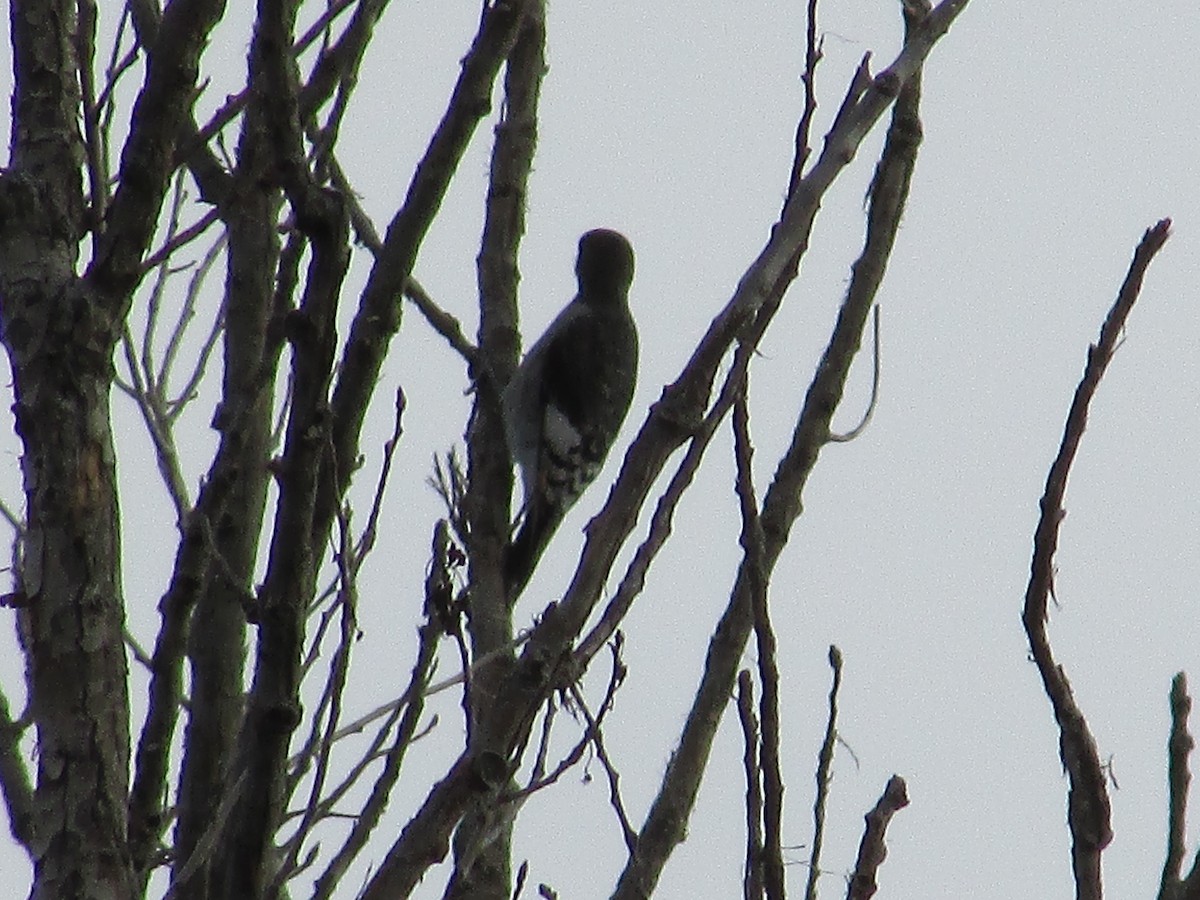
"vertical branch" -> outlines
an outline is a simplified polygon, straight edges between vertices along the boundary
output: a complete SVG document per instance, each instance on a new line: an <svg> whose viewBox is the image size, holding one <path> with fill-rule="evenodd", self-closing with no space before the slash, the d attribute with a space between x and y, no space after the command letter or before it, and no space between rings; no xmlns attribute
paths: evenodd
<svg viewBox="0 0 1200 900"><path fill-rule="evenodd" d="M817 67L822 58L823 39L818 39L817 12L818 0L808 0L806 19L806 41L805 64L801 78L804 88L804 107L797 125L791 175L789 179L789 191L801 181L803 174L803 168L811 152L810 139L812 122L817 108L815 80Z"/></svg>
<svg viewBox="0 0 1200 900"><path fill-rule="evenodd" d="M838 647L831 645L829 649L829 662L833 672L832 683L829 696L829 713L824 740L819 754L816 776L816 795L814 803L814 831L805 896L807 900L816 900L825 827L826 808L831 778L831 769L837 737L837 702L842 672L842 656Z"/></svg>
<svg viewBox="0 0 1200 900"><path fill-rule="evenodd" d="M78 5L78 20L76 32L76 53L78 61L84 138L83 142L88 175L90 204L89 221L97 224L103 219L109 198L108 169L104 139L99 120L99 108L96 101L95 78L95 42L98 13L95 0L81 0Z"/></svg>
<svg viewBox="0 0 1200 900"><path fill-rule="evenodd" d="M265 105L263 126L275 165L267 171L277 177L294 212L296 227L309 239L312 253L300 307L286 318L285 329L292 351L292 392L284 453L277 470L279 497L266 574L256 609L258 629L254 679L229 781L234 784L244 771L253 789L240 794L213 867L224 897L260 897L274 876L268 869L268 849L281 819L287 754L291 734L299 721L299 691L305 612L314 593L321 543L313 543L319 481L332 473L329 396L336 346L336 312L349 258L349 220L340 195L320 188L306 165L297 101L298 81L290 51L297 5L287 0L261 0L251 55L251 84L274 101Z"/></svg>
<svg viewBox="0 0 1200 900"><path fill-rule="evenodd" d="M270 106L286 102L286 93L272 93L265 84L260 54L251 58L246 81L255 86L254 98L242 120L231 181L237 201L220 206L227 230L223 311L221 404L212 424L221 437L195 512L212 540L201 564L199 590L174 613L191 619L185 646L191 669L192 704L186 725L175 836L176 878L189 865L193 874L179 888L181 900L207 897L213 873L208 866L191 865L191 858L212 826L223 796L244 713L246 615L260 542L270 477L271 415L282 352L284 311L294 305L295 275L308 240L302 233L293 233L282 251L276 226L282 202L276 169L276 152L269 124ZM165 384L179 348L185 306L164 351L160 379ZM224 498L209 495L208 484L224 484ZM196 302L190 286L186 304Z"/></svg>
<svg viewBox="0 0 1200 900"><path fill-rule="evenodd" d="M783 900L785 888L782 842L783 783L780 762L779 674L777 660L777 641L769 618L767 577L764 562L764 541L752 479L753 448L749 431L749 413L746 398L748 378L735 402L732 416L736 469L736 490L742 517L741 543L745 556L750 598L759 659L759 673L762 684L760 715L762 725L761 760L763 790L763 830L762 871L766 897L770 900Z"/></svg>
<svg viewBox="0 0 1200 900"><path fill-rule="evenodd" d="M868 900L877 892L877 871L887 857L886 831L894 814L909 804L904 778L894 774L889 780L881 797L865 818L866 824L855 867L848 884L847 900Z"/></svg>
<svg viewBox="0 0 1200 900"><path fill-rule="evenodd" d="M1185 836L1188 793L1191 779L1188 760L1195 743L1188 729L1188 720L1193 703L1187 689L1186 674L1178 672L1173 679L1170 694L1171 727L1168 745L1168 826L1167 847L1158 900L1178 900L1185 896L1182 878L1182 866L1185 849Z"/></svg>
<svg viewBox="0 0 1200 900"><path fill-rule="evenodd" d="M501 119L496 128L477 274L480 307L479 350L471 372L477 388L468 445L468 489L465 501L469 535L469 575L472 586L472 613L468 622L474 653L479 657L512 643L512 624L500 575L501 558L509 536L509 512L513 468L506 448L500 409L500 392L516 365L518 349L517 319L518 251L524 232L530 173L537 142L538 104L545 69L545 25L543 0L531 0L506 66ZM488 706L485 692L476 699Z"/></svg>
<svg viewBox="0 0 1200 900"><path fill-rule="evenodd" d="M27 700L37 732L37 782L31 819L16 811L34 863L33 898L84 895L130 896L134 884L125 849L129 776L129 713L116 464L110 421L111 357L121 324L103 315L78 281L76 268L86 225L81 167L85 157L79 132L80 88L73 0L10 4L12 93L11 152L0 174L0 327L12 374L13 420L21 444L26 526L12 593L25 662ZM5 798L11 804L29 783L8 768L17 734L4 735Z"/></svg>
<svg viewBox="0 0 1200 900"><path fill-rule="evenodd" d="M506 446L500 409L500 392L517 363L517 328L518 251L524 232L529 182L537 141L538 109L545 64L546 25L544 0L529 0L505 67L504 100L493 147L481 247L477 263L480 311L477 356L470 369L477 390L468 437L468 486L464 504L472 611L467 621L474 658L490 660L471 674L468 710L470 750L505 753L492 717L497 693L513 663L511 612L502 580L502 558L508 542L512 465ZM480 835L477 841L455 841L456 867L446 897L506 897L511 893L510 829L516 806L502 812L488 799L469 813L458 833ZM484 826L485 819L503 823L497 827Z"/></svg>
<svg viewBox="0 0 1200 900"><path fill-rule="evenodd" d="M1072 860L1078 900L1101 900L1101 853L1112 839L1111 810L1103 768L1092 732L1073 696L1063 668L1056 663L1047 636L1048 601L1053 587L1053 557L1057 547L1059 528L1065 514L1063 504L1069 472L1085 430L1090 404L1116 349L1126 321L1138 297L1147 267L1169 238L1171 221L1165 218L1145 232L1117 297L1102 326L1099 341L1089 348L1085 370L1070 407L1059 451L1051 467L1040 503L1041 514L1035 532L1031 571L1022 618L1033 656L1060 730L1060 757L1069 777L1068 820L1073 843Z"/></svg>
<svg viewBox="0 0 1200 900"><path fill-rule="evenodd" d="M764 894L764 887L762 859L763 847L762 820L763 804L760 766L758 753L759 741L759 730L753 703L753 682L749 670L743 670L739 673L737 685L737 707L743 736L744 752L743 761L746 784L746 848L743 893L745 900L761 900Z"/></svg>

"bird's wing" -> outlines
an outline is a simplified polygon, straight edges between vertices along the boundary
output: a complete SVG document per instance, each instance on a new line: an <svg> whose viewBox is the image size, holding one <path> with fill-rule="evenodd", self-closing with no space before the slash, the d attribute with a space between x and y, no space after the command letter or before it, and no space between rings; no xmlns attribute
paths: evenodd
<svg viewBox="0 0 1200 900"><path fill-rule="evenodd" d="M558 358L560 354L552 352L553 347L563 341L567 334L587 316L588 310L579 302L572 302L563 309L529 350L520 366L505 390L502 400L506 437L513 462L521 468L526 505L536 485L540 451L545 424L544 415L548 400L547 381L560 377ZM552 358L551 371L547 372L547 360Z"/></svg>

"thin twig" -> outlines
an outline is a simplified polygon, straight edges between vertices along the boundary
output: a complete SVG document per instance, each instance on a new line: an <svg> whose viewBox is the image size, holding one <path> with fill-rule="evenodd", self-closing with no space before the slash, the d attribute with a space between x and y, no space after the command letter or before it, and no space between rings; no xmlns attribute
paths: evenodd
<svg viewBox="0 0 1200 900"><path fill-rule="evenodd" d="M191 508L191 501L179 459L170 420L162 413L159 395L156 388L145 381L145 361L137 358L133 337L126 322L122 330L122 345L131 380L125 391L134 401L142 415L145 426L155 450L156 463L175 510L176 521L182 527L183 519Z"/></svg>
<svg viewBox="0 0 1200 900"><path fill-rule="evenodd" d="M830 442L849 442L859 437L869 424L877 405L878 398L881 366L880 349L880 313L879 306L875 305L873 309L872 382L871 393L868 405L860 422L848 432L840 434L831 432L829 438Z"/></svg>
<svg viewBox="0 0 1200 900"><path fill-rule="evenodd" d="M89 185L90 211L91 221L101 228L109 198L108 172L95 89L95 42L98 13L95 0L82 0L77 5L77 18L75 40L80 88L80 97L84 130L84 145Z"/></svg>
<svg viewBox="0 0 1200 900"><path fill-rule="evenodd" d="M608 712L612 707L616 692L624 681L625 669L618 652L614 650L612 667L604 698L597 714L593 716L587 706L586 701L576 685L572 684L567 689L583 715L587 726L583 734L572 749L548 775L530 782L525 788L502 796L504 802L521 800L555 783L581 760L588 745L593 742L601 727ZM622 821L627 841L634 832L626 820Z"/></svg>
<svg viewBox="0 0 1200 900"><path fill-rule="evenodd" d="M18 538L23 538L26 528L24 521L14 512L6 502L0 499L0 517L4 518L9 524Z"/></svg>
<svg viewBox="0 0 1200 900"><path fill-rule="evenodd" d="M545 775L554 723L557 714L558 706L553 697L546 702L541 726L538 745L531 768L530 777L531 782L541 780Z"/></svg>
<svg viewBox="0 0 1200 900"><path fill-rule="evenodd" d="M842 655L836 644L829 647L829 661L833 674L829 700L829 711L825 736L819 755L816 776L816 795L814 803L814 826L812 850L809 862L809 869L805 895L807 900L817 900L817 883L820 873L820 860L824 838L826 809L831 778L831 771L837 739L837 703L842 671Z"/></svg>
<svg viewBox="0 0 1200 900"><path fill-rule="evenodd" d="M433 329L470 364L478 359L478 350L465 335L461 323L452 315L439 306L415 277L410 275L404 286L404 296L411 301ZM331 153L328 157L327 163L332 182L341 191L347 202L356 238L378 259L383 252L383 241L336 157Z"/></svg>
<svg viewBox="0 0 1200 900"><path fill-rule="evenodd" d="M620 793L620 776L608 753L604 742L603 731L596 727L593 736L593 744L597 757L605 771L609 786L610 794L610 804L616 815L621 828L627 851L632 853L636 845L636 832L631 823Z"/></svg>
<svg viewBox="0 0 1200 900"><path fill-rule="evenodd" d="M817 0L808 0L806 20L806 47L804 72L801 77L804 88L804 108L797 125L791 175L789 181L789 191L799 184L803 176L803 168L811 153L810 139L812 122L817 108L815 81L817 67L822 58L823 38L818 39L817 12Z"/></svg>
<svg viewBox="0 0 1200 900"><path fill-rule="evenodd" d="M190 226L169 236L162 246L148 256L142 263L142 271L148 271L169 261L170 257L177 251L195 240L220 219L220 211L213 207Z"/></svg>
<svg viewBox="0 0 1200 900"><path fill-rule="evenodd" d="M223 231L206 252L190 278L175 324L170 333L154 383L161 386L169 384L172 370L181 350L186 332L196 315L197 306L204 283L224 250L228 241L228 233ZM208 343L216 341L210 336L204 351L199 355L192 374L176 400L167 400L167 407L171 416L176 417L181 413L184 405L193 397L195 389L206 368L208 356ZM212 332L217 334L223 319L223 313L214 317Z"/></svg>
<svg viewBox="0 0 1200 900"><path fill-rule="evenodd" d="M371 506L365 526L358 540L354 555L356 563L360 566L365 558L374 549L378 534L378 524L395 455L400 439L403 434L403 417L406 407L406 398L402 388L397 387L394 402L393 431L384 444L380 473L377 480Z"/></svg>
<svg viewBox="0 0 1200 900"><path fill-rule="evenodd" d="M133 658L136 662L148 671L152 671L153 665L150 657L145 650L130 631L126 627L123 631L123 639Z"/></svg>
<svg viewBox="0 0 1200 900"><path fill-rule="evenodd" d="M434 656L441 631L433 622L428 621L420 627L418 652L408 687L400 701L405 709L395 740L386 757L383 769L372 788L368 799L341 847L315 882L313 900L326 900L334 894L341 879L361 851L380 820L396 783L407 751L417 736L417 725L424 708L424 696L433 667Z"/></svg>
<svg viewBox="0 0 1200 900"><path fill-rule="evenodd" d="M342 703L349 672L351 652L358 635L357 618L357 591L349 515L344 510L338 519L339 550L335 557L340 583L337 605L341 612L341 625L339 638L317 713L313 718L313 730L317 730L321 709L328 708L328 716L316 753L316 766L300 825L289 842L283 861L275 873L267 897L279 896L283 886L297 872L297 861L303 845L317 820L319 805L328 772L334 737L340 722Z"/></svg>
<svg viewBox="0 0 1200 900"><path fill-rule="evenodd" d="M153 388L158 389L158 379L151 364L154 358L154 339L157 332L159 319L167 289L175 275L188 266L174 268L167 265L165 257L156 267L157 271L146 300L146 322L143 330L140 362L146 383ZM165 242L169 243L179 231L187 199L186 181L188 175L181 169L176 175L165 226Z"/></svg>

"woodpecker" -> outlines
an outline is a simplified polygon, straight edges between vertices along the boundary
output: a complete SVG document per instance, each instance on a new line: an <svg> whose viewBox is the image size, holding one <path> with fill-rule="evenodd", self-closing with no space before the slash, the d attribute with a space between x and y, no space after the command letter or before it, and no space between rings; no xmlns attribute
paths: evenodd
<svg viewBox="0 0 1200 900"><path fill-rule="evenodd" d="M511 602L521 592L562 518L598 474L628 412L636 382L639 337L627 302L634 271L634 254L628 239L614 230L592 230L580 237L576 267L578 292L527 353L502 397L506 439L513 462L520 467L525 492L519 527L505 557L505 580Z"/></svg>

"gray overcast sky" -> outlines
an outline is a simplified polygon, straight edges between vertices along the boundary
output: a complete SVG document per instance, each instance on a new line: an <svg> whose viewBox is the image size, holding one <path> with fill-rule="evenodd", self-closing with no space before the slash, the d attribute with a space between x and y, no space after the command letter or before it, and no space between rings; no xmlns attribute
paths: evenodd
<svg viewBox="0 0 1200 900"><path fill-rule="evenodd" d="M1110 897L1146 895L1157 888L1164 853L1167 688L1179 668L1200 678L1197 626L1200 352L1197 101L1192 87L1200 10L1189 2L1050 4L974 2L934 52L924 76L925 139L904 225L882 293L883 389L872 424L858 441L826 448L805 496L805 513L775 574L772 600L783 665L786 797L791 889L801 890L811 833L812 771L825 720L830 642L846 655L839 732L855 753L837 755L822 885L825 896L842 895L867 811L893 771L906 777L912 804L893 820L879 897L1069 897L1072 893L1058 737L1019 622L1039 496L1084 359L1144 228L1170 215L1175 234L1153 267L1117 358L1101 388L1068 492L1050 637L1121 789L1113 791L1115 840L1104 857ZM639 256L632 301L643 339L642 372L626 441L763 244L783 198L801 92L803 3L557 3L550 7L549 62L521 276L525 336L530 341L571 294L574 241L587 227L614 226L629 235ZM635 826L640 822L677 735L736 566L738 525L728 438L718 442L626 627L629 674L606 734ZM384 546L364 586L355 713L394 695L407 676L435 499L422 482L432 453L460 439L467 404L462 366L410 309L383 387L403 386L410 402ZM393 5L362 79L341 155L369 211L382 225L402 199L413 166L442 110L478 15L477 4L428 0ZM784 446L862 239L862 203L882 128L825 202L809 257L751 372L757 484L765 487ZM624 856L601 771L533 797L520 820L516 855L566 898L607 897ZM740 738L729 715L688 833L659 886L662 897L739 896L743 834ZM418 278L474 332L475 267L490 130L482 129L417 265ZM820 135L863 53L886 66L900 45L899 3L844 0L821 9ZM169 528L168 509L146 489L125 500L131 628L148 641L173 548L139 557L149 529ZM399 829L461 738L457 698L442 695L428 749L414 754L388 818ZM605 483L589 492L563 528L520 609L531 618L567 581L582 526L604 499ZM127 485L153 485L157 476L130 412L120 458ZM864 406L871 376L864 356L837 421L848 429ZM248 36L231 27L214 53L235 83ZM7 500L18 497L17 451L7 457ZM440 897L445 869L432 871L419 896ZM212 440L199 431L193 461L197 475ZM388 403L383 403L374 447L386 437ZM20 872L20 860L0 853L0 868ZM378 468L368 459L361 488ZM615 475L620 446L602 481Z"/></svg>

